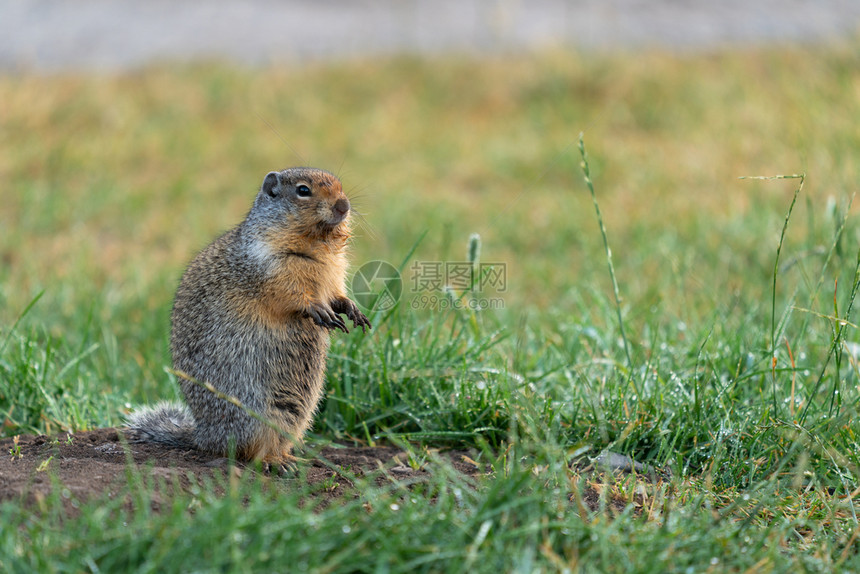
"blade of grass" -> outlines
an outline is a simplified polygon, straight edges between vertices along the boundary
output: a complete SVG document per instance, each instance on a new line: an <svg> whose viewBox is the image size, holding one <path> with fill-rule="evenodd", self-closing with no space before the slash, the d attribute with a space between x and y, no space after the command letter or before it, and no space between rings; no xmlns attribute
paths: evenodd
<svg viewBox="0 0 860 574"><path fill-rule="evenodd" d="M858 250L854 273L853 284L848 306L843 319L837 319L838 326L823 365L812 392L810 393L798 422L799 426L804 424L810 407L822 383L830 361L836 351L836 348L841 345L845 330L849 324L849 319L860 283L860 250ZM834 382L834 392L838 383L838 376Z"/></svg>
<svg viewBox="0 0 860 574"><path fill-rule="evenodd" d="M772 281L771 322L770 347L771 370L772 380L772 397L774 412L774 417L778 416L778 407L775 369L777 364L776 353L776 322L775 315L777 278L779 269L779 260L786 233L791 216L799 194L802 190L805 178L805 173L800 174L767 176L743 176L738 179L780 180L781 179L800 179L799 186L795 191L784 221L778 244L774 265Z"/></svg>
<svg viewBox="0 0 860 574"><path fill-rule="evenodd" d="M0 346L0 353L4 352L11 336L14 332L19 324L44 294L45 290L42 290L33 298L18 317L9 330L4 339L2 346Z"/></svg>
<svg viewBox="0 0 860 574"><path fill-rule="evenodd" d="M581 159L581 167L586 185L589 190L592 199L599 225L604 245L610 275L613 288L615 308L619 325L620 334L622 338L629 371L629 380L633 385L638 398L642 396L634 375L634 367L631 354L629 341L626 335L621 309L619 289L612 260L612 252L608 242L607 234L592 181L584 143L584 133L580 133L579 140L579 148Z"/></svg>

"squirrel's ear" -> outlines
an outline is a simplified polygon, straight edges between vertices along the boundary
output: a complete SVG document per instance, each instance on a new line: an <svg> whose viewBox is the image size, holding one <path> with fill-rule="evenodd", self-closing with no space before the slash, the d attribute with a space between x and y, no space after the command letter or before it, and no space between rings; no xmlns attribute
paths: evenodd
<svg viewBox="0 0 860 574"><path fill-rule="evenodd" d="M281 192L280 175L278 172L269 172L262 183L261 190L271 197L275 197L279 196Z"/></svg>

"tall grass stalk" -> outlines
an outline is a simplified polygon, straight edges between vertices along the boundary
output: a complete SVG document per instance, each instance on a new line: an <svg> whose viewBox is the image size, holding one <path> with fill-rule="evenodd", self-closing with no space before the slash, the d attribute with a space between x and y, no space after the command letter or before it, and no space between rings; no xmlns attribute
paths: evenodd
<svg viewBox="0 0 860 574"><path fill-rule="evenodd" d="M780 256L789 222L799 194L802 190L805 178L805 173L799 174L768 176L743 176L738 179L776 180L787 179L800 179L799 185L795 191L784 221L777 247L772 276L770 345L769 353L771 365L772 393L772 398L774 413L774 418L778 416L776 372L777 361L776 352L776 322L775 318L776 298L776 290Z"/></svg>
<svg viewBox="0 0 860 574"><path fill-rule="evenodd" d="M628 338L626 334L622 315L619 289L612 259L612 252L608 242L606 230L590 174L590 170L584 143L584 132L579 134L579 148L581 159L581 167L586 185L592 198L601 233L613 289L615 308L618 321L620 334L622 338L629 372L628 376L633 385L638 397L641 398L641 393L634 374L634 367Z"/></svg>

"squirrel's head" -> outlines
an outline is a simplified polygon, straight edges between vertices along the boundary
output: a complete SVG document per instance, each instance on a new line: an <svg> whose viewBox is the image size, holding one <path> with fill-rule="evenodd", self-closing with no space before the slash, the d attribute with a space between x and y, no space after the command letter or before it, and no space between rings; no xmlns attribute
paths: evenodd
<svg viewBox="0 0 860 574"><path fill-rule="evenodd" d="M276 225L283 225L289 230L306 236L324 238L332 235L349 234L350 201L343 192L341 183L337 177L326 171L313 168L298 167L268 173L264 179L250 215L263 218Z"/></svg>

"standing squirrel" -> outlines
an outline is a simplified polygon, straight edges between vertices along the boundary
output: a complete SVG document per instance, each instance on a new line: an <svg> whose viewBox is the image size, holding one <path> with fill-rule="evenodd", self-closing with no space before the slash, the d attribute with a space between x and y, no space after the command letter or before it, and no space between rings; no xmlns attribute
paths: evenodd
<svg viewBox="0 0 860 574"><path fill-rule="evenodd" d="M310 425L322 393L330 329L348 330L341 313L363 330L372 324L347 296L344 287L347 266L346 251L350 235L350 204L337 177L326 171L310 168L294 168L267 174L246 220L211 243L191 262L183 276L174 300L170 346L174 368L199 382L182 379L179 384L188 405L164 403L137 411L127 421L127 434L131 442L153 442L226 456L232 448L238 460L290 466L293 441L300 441ZM286 436L198 384L209 383L222 393L236 398L249 410L258 413L286 432Z"/></svg>

